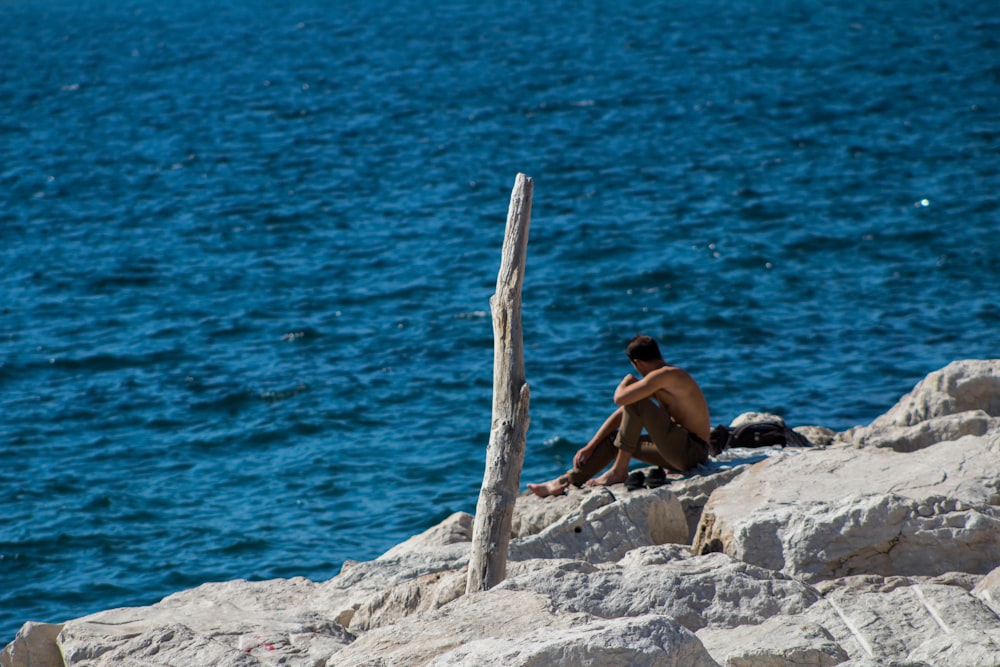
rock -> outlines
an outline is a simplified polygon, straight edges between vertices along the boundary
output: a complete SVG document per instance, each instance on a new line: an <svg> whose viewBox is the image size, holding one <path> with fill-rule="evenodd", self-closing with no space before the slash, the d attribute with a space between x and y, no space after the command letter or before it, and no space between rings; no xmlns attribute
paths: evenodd
<svg viewBox="0 0 1000 667"><path fill-rule="evenodd" d="M626 491L623 485L613 485L586 495L575 511L563 517L540 532L511 542L509 554L510 560L523 560L531 558L576 558L593 562L602 562L618 560L632 549L643 546L670 543L687 543L689 539L687 521L679 500L666 486L651 490ZM527 499L529 503L534 503L523 494L518 500Z"/></svg>
<svg viewBox="0 0 1000 667"><path fill-rule="evenodd" d="M688 540L687 522L677 498L666 488L625 492L623 484L607 488L576 490L567 495L541 499L527 492L518 497L515 512L516 522L529 537L511 540L507 573L518 571L516 562L570 558L601 562L617 560L636 547ZM336 617L352 631L364 631L379 627L417 613L438 608L465 593L465 567L471 547L471 517L460 513L395 547L372 562L352 565L323 588L353 591L350 610L342 603Z"/></svg>
<svg viewBox="0 0 1000 667"><path fill-rule="evenodd" d="M63 659L56 643L56 639L63 628L63 624L52 624L27 622L22 627L15 638L0 655L0 667L64 667Z"/></svg>
<svg viewBox="0 0 1000 667"><path fill-rule="evenodd" d="M521 538L536 535L550 526L572 516L571 522L579 520L580 516L615 502L619 497L627 498L629 493L622 484L610 487L582 488L570 487L564 495L539 498L527 492L518 497L512 524L513 538ZM680 502L687 526L687 537L682 539L680 526L669 527L670 534L666 539L670 542L689 543L700 519L702 510L712 491L728 482L754 462L761 460L766 456L750 451L750 458L742 458L740 453L726 452L723 463L711 461L691 474L680 479L670 480L669 489ZM647 473L653 469L636 468ZM740 450L745 454L748 450Z"/></svg>
<svg viewBox="0 0 1000 667"><path fill-rule="evenodd" d="M465 594L467 577L467 566L461 569L435 573L404 582L370 597L356 610L349 627L350 632L362 632L393 623L412 615L439 608ZM564 559L531 559L522 561L510 561L507 565L507 577L514 577L540 569L577 562ZM683 557L687 555L687 549L677 546L678 554L673 557ZM640 549L627 555L638 554Z"/></svg>
<svg viewBox="0 0 1000 667"><path fill-rule="evenodd" d="M438 547L471 542L474 516L465 512L456 512L445 519L440 523L416 535L388 550L377 559L381 561L390 561L401 558L413 553L434 552Z"/></svg>
<svg viewBox="0 0 1000 667"><path fill-rule="evenodd" d="M364 634L350 646L342 650L328 662L329 667L346 667L368 665L383 665L396 667L425 664L435 657L475 640L487 638L524 636L535 630L543 620L552 618L552 608L549 602L541 596L528 593L498 596L493 590L466 596L445 607L422 615L417 619L408 619L392 625L375 629ZM582 620L582 616L566 616L551 619L551 626L558 629L571 627Z"/></svg>
<svg viewBox="0 0 1000 667"><path fill-rule="evenodd" d="M248 651L241 650L239 646L228 641L219 641L196 633L184 625L173 624L158 626L151 626L121 642L106 652L99 652L101 647L96 647L90 644L77 644L74 635L77 626L71 626L64 631L62 643L66 651L66 666L85 665L89 667L113 667L124 665L209 665L215 667L258 667L263 664L281 664L277 662L260 660Z"/></svg>
<svg viewBox="0 0 1000 667"><path fill-rule="evenodd" d="M603 619L586 614L561 612L545 597L536 593L495 588L490 591L466 596L438 610L369 632L331 658L327 667L337 667L434 665L440 667L447 665L539 665L672 665L711 666L715 664L696 637L669 618L661 615L644 615L627 619Z"/></svg>
<svg viewBox="0 0 1000 667"><path fill-rule="evenodd" d="M665 488L626 493L618 500L613 491L624 492L624 486L576 490L567 495L542 499L528 493L519 496L515 511L517 522L530 537L511 541L507 575L530 568L518 567L518 561L532 562L538 559L581 558L595 562L615 561L633 548L670 541L687 542L689 530L678 500ZM336 617L353 632L362 632L394 622L413 614L435 609L465 594L465 566L471 546L471 516L459 513L390 550L371 563L353 565L323 588L328 589L339 587L354 593L349 610L342 603Z"/></svg>
<svg viewBox="0 0 1000 667"><path fill-rule="evenodd" d="M671 483L670 488L679 500L687 522L689 536L692 537L697 534L697 529L705 506L714 490L729 483L737 476L749 468L752 462L760 461L759 455L749 459L732 458L732 451L724 453L729 459L723 464L711 462L696 474Z"/></svg>
<svg viewBox="0 0 1000 667"><path fill-rule="evenodd" d="M582 612L605 618L658 614L669 615L693 632L708 626L729 627L760 623L776 615L795 615L818 601L821 597L814 589L783 575L736 561L720 553L696 558L685 557L671 560L670 551L650 547L637 556L598 566L580 561L562 564L505 580L496 588L506 590L532 591L552 601L558 608L571 612Z"/></svg>
<svg viewBox="0 0 1000 667"><path fill-rule="evenodd" d="M819 590L824 593L824 601L811 607L800 616L826 628L851 657L872 660L879 665L894 662L950 666L995 665L1000 661L1000 654L995 650L1000 624L995 614L979 600L961 587L934 583L926 578L884 577L866 575L827 582ZM982 656L991 654L994 661L981 661Z"/></svg>
<svg viewBox="0 0 1000 667"><path fill-rule="evenodd" d="M403 583L373 595L363 602L351 619L349 629L353 632L362 632L395 622L410 615L436 609L465 594L467 579L467 567L459 570L432 573Z"/></svg>
<svg viewBox="0 0 1000 667"><path fill-rule="evenodd" d="M421 538L411 543L410 548L395 547L375 560L345 564L340 574L328 581L318 585L316 596L324 600L324 607L342 626L349 627L357 609L388 590L414 580L437 573L458 570L467 565L470 553L469 543L463 542L435 545L432 540L425 540Z"/></svg>
<svg viewBox="0 0 1000 667"><path fill-rule="evenodd" d="M995 629L979 632L963 629L958 629L948 634L930 637L908 655L906 660L927 665L947 665L951 667L996 667L1000 662L1000 631Z"/></svg>
<svg viewBox="0 0 1000 667"><path fill-rule="evenodd" d="M713 493L705 509L693 547L696 553L721 550L737 559L813 581L865 572L883 575L935 575L950 570L984 574L1000 564L1000 432L984 438L968 437L905 454L878 448L859 449L842 445L766 459Z"/></svg>
<svg viewBox="0 0 1000 667"><path fill-rule="evenodd" d="M971 593L981 600L1000 617L1000 567L992 571L987 575L972 589Z"/></svg>
<svg viewBox="0 0 1000 667"><path fill-rule="evenodd" d="M815 446L825 447L833 444L837 436L836 432L829 428L818 426L798 426L792 430L804 437Z"/></svg>
<svg viewBox="0 0 1000 667"><path fill-rule="evenodd" d="M874 420L869 426L856 429L851 433L853 440L863 446L875 446L910 452L946 440L955 440L967 435L981 435L1000 428L1000 359L958 361L930 374L897 402L888 412Z"/></svg>
<svg viewBox="0 0 1000 667"><path fill-rule="evenodd" d="M874 426L856 431L853 439L858 445L888 448L901 452L913 452L937 443L961 438L968 435L981 436L1000 427L1000 418L993 418L980 409L956 414L936 417L911 426L894 427Z"/></svg>
<svg viewBox="0 0 1000 667"><path fill-rule="evenodd" d="M373 561L346 563L337 577L321 585L321 595L339 623L357 632L388 623L413 613L435 608L464 593L465 586L458 573L466 566L470 553L473 516L464 512L456 512L438 524L390 549Z"/></svg>
<svg viewBox="0 0 1000 667"><path fill-rule="evenodd" d="M342 627L333 621L313 603L319 585L302 578L261 582L237 581L206 585L169 596L153 606L110 610L67 622L58 636L57 644L67 667L99 667L124 664L139 655L148 657L158 652L164 659L164 664L220 664L231 665L290 664L311 665L348 644L354 638Z"/></svg>
<svg viewBox="0 0 1000 667"><path fill-rule="evenodd" d="M768 619L759 625L723 629L707 628L699 631L697 635L714 659L723 667L793 667L801 665L828 667L842 663L849 659L849 655L823 626L807 621L796 621L786 618Z"/></svg>
<svg viewBox="0 0 1000 667"><path fill-rule="evenodd" d="M595 510L599 507L615 502L617 496L607 487L588 487L578 488L571 485L563 495L540 498L529 492L523 492L517 497L512 522L512 538L522 538L535 535L568 516ZM616 487L624 490L623 484Z"/></svg>
<svg viewBox="0 0 1000 667"><path fill-rule="evenodd" d="M993 417L1000 417L1000 359L986 360L966 360L953 362L942 369L933 372L915 386L913 390L901 398L893 408L872 422L872 427L903 426L912 426L937 417L981 410Z"/></svg>
<svg viewBox="0 0 1000 667"><path fill-rule="evenodd" d="M784 419L777 415L768 413L748 412L737 416L730 424L729 429L735 429L746 424L764 422L776 423L785 426L786 424Z"/></svg>
<svg viewBox="0 0 1000 667"><path fill-rule="evenodd" d="M666 616L650 615L620 619L595 619L585 625L559 630L543 627L524 637L497 640L491 639L474 641L439 656L429 663L427 667L464 666L489 667L508 667L512 665L527 667L550 667L554 665L599 665L603 667L708 667L717 665L694 635Z"/></svg>

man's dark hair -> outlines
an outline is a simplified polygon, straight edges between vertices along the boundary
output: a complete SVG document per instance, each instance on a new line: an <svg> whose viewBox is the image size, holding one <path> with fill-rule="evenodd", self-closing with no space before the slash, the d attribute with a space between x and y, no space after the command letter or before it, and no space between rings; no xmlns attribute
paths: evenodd
<svg viewBox="0 0 1000 667"><path fill-rule="evenodd" d="M629 342L626 349L626 353L629 359L635 361L654 361L661 360L662 356L657 343L652 337L643 335L638 335Z"/></svg>

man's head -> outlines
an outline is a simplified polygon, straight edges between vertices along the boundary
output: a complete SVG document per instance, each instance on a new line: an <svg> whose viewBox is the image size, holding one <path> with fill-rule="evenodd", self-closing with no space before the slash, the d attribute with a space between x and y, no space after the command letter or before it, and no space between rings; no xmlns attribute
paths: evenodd
<svg viewBox="0 0 1000 667"><path fill-rule="evenodd" d="M631 362L641 361L652 362L663 360L659 347L655 340L651 337L643 335L638 335L629 342L626 349L626 353Z"/></svg>

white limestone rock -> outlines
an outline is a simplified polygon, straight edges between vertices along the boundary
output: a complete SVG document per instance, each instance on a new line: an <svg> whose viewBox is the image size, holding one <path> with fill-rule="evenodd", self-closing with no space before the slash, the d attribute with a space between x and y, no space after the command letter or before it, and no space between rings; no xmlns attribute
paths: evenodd
<svg viewBox="0 0 1000 667"><path fill-rule="evenodd" d="M666 560L671 554L650 549L618 562L595 566L585 562L565 563L505 580L497 588L503 590L532 591L549 599L560 609L570 612L583 612L605 618L636 616L646 614L666 614L694 632L706 626L729 627L758 623L777 615L795 615L816 603L821 598L814 589L778 573L751 566L720 554Z"/></svg>
<svg viewBox="0 0 1000 667"><path fill-rule="evenodd" d="M400 584L372 595L363 602L352 617L349 628L353 632L359 633L390 624L408 616L436 609L465 594L467 579L467 568L432 573Z"/></svg>
<svg viewBox="0 0 1000 667"><path fill-rule="evenodd" d="M919 575L935 575L949 570L984 574L1000 564L1000 432L988 436L941 443L909 454L875 448L859 449L844 445L769 458L714 492L704 511L693 546L696 554L721 550L735 558L812 581L861 573Z"/></svg>
<svg viewBox="0 0 1000 667"><path fill-rule="evenodd" d="M599 566L605 569L614 568L624 568L660 565L693 558L690 549L685 545L669 544L636 548L628 552L622 559L612 564L606 564ZM511 576L517 576L545 568L541 567L535 567L519 572ZM546 566L553 566L563 564L559 561L545 560Z"/></svg>
<svg viewBox="0 0 1000 667"><path fill-rule="evenodd" d="M609 487L570 487L564 495L539 498L527 491L518 496L512 523L512 538L523 538L538 534L547 528L572 516L571 522L578 520L580 515L614 503L620 498L629 498L629 492L620 484ZM712 491L730 481L753 463L766 458L766 454L749 450L726 452L722 462L712 461L686 476L671 480L667 488L680 502L687 526L688 537L682 540L679 526L670 529L674 534L669 537L669 541L689 543L700 519L702 510ZM653 468L635 468L648 474ZM658 491L665 490L663 486Z"/></svg>
<svg viewBox="0 0 1000 667"><path fill-rule="evenodd" d="M373 561L362 562L350 561L344 564L340 574L329 581L319 585L318 595L323 598L326 608L338 622L354 631L362 631L420 611L436 608L464 592L464 584L456 573L466 566L470 553L473 516L464 512L457 512L435 525L388 550Z"/></svg>
<svg viewBox="0 0 1000 667"><path fill-rule="evenodd" d="M433 612L408 618L396 624L372 630L329 659L327 667L405 667L421 665L475 665L479 666L520 665L670 665L715 666L714 662L694 635L664 615L645 615L628 619L608 619L559 610L544 596L525 591L495 590L466 596ZM672 662L669 655L676 655L685 662Z"/></svg>
<svg viewBox="0 0 1000 667"><path fill-rule="evenodd" d="M63 646L67 648L66 666L83 665L90 667L117 667L127 665L142 665L152 667L178 665L211 665L215 667L259 667L264 664L280 664L276 662L260 660L249 652L245 652L225 638L220 641L194 632L182 624L169 624L149 627L104 652L94 653L95 649L99 651L103 647L82 646L75 643L73 636L76 626L70 626L65 633ZM299 662L303 665L311 663Z"/></svg>
<svg viewBox="0 0 1000 667"><path fill-rule="evenodd" d="M555 629L564 629L585 621L582 615L555 616L550 602L541 596L529 593L519 593L498 596L494 590L466 596L443 608L403 620L398 623L374 629L362 635L352 644L328 659L328 667L424 665L432 659L472 641L488 638L523 636L546 624Z"/></svg>
<svg viewBox="0 0 1000 667"><path fill-rule="evenodd" d="M474 666L479 667L539 667L597 665L604 667L715 667L715 663L695 636L667 616L649 615L619 619L595 619L584 625L559 631L544 626L527 636L510 639L486 639L474 641L441 655L428 663L428 667Z"/></svg>
<svg viewBox="0 0 1000 667"><path fill-rule="evenodd" d="M563 495L540 498L529 492L523 492L517 497L512 522L512 537L516 539L528 537L539 533L546 528L572 514L578 513L583 504L590 510L615 502L617 496L607 487L578 487L570 486Z"/></svg>
<svg viewBox="0 0 1000 667"><path fill-rule="evenodd" d="M724 453L730 458L724 463L710 462L695 474L672 482L669 487L679 500L687 522L689 539L695 535L705 506L714 490L729 483L738 475L748 469L752 463L762 459L759 453L748 459L742 459L732 456L733 451Z"/></svg>
<svg viewBox="0 0 1000 667"><path fill-rule="evenodd" d="M805 438L815 446L825 447L834 443L837 437L837 433L833 430L827 427L811 425L799 426L792 429L792 430Z"/></svg>
<svg viewBox="0 0 1000 667"><path fill-rule="evenodd" d="M134 656L174 656L162 664L289 665L312 665L351 642L354 637L324 613L314 597L319 585L302 578L261 582L236 581L206 585L172 595L152 606L114 609L66 622L56 641L68 667L101 667L124 664L133 659L142 665L145 660Z"/></svg>
<svg viewBox="0 0 1000 667"><path fill-rule="evenodd" d="M1000 663L1000 630L992 629L982 632L963 629L958 629L946 635L930 637L912 651L907 657L908 661L933 665L946 665L950 667L997 667Z"/></svg>
<svg viewBox="0 0 1000 667"><path fill-rule="evenodd" d="M689 537L687 521L679 500L667 487L649 490L627 491L623 485L615 485L598 492L582 496L583 500L575 510L539 532L511 542L509 556L512 561L533 558L576 558L593 562L604 562L617 560L632 549L643 546L671 543L687 544Z"/></svg>
<svg viewBox="0 0 1000 667"><path fill-rule="evenodd" d="M982 435L1000 428L1000 359L956 361L941 369L930 374L897 402L895 406L867 426L854 429L847 435L861 446L875 446L910 452L946 440L955 440L967 435Z"/></svg>
<svg viewBox="0 0 1000 667"><path fill-rule="evenodd" d="M934 417L910 426L872 426L856 430L853 434L853 441L859 445L892 449L899 452L914 452L934 444L951 440L956 440L967 435L981 436L1000 428L1000 417L990 417L984 410L974 410L956 414Z"/></svg>
<svg viewBox="0 0 1000 667"><path fill-rule="evenodd" d="M776 423L785 426L786 422L781 416L769 413L747 412L739 415L731 421L729 428L734 430L746 424L764 422Z"/></svg>
<svg viewBox="0 0 1000 667"><path fill-rule="evenodd" d="M375 597L382 595L388 590L420 578L437 573L458 570L467 565L470 553L469 543L461 542L439 545L430 544L418 540L405 549L400 545L372 561L345 563L340 574L328 581L317 585L316 598L321 599L325 609L343 626L349 627L356 611Z"/></svg>
<svg viewBox="0 0 1000 667"><path fill-rule="evenodd" d="M972 585L979 578L960 573L948 573L938 577L881 577L870 575L843 578L821 583L815 591L824 597L799 611L789 614L758 615L756 621L737 627L711 622L696 633L716 661L725 666L818 665L848 664L855 665L945 665L963 667L1000 664L997 642L1000 620L976 594L984 587L985 578Z"/></svg>
<svg viewBox="0 0 1000 667"><path fill-rule="evenodd" d="M911 426L937 417L981 410L994 417L1000 417L1000 359L985 360L965 360L952 362L945 367L931 373L916 385L912 391L901 398L893 408L872 422L872 426Z"/></svg>
<svg viewBox="0 0 1000 667"><path fill-rule="evenodd" d="M1000 660L996 645L1000 630L1000 619L981 601L960 586L943 584L929 578L883 577L867 575L826 582L818 588L824 595L823 601L809 608L802 616L826 628L854 660L868 660L878 664L911 663L962 667L987 664L996 665ZM982 657L992 653L995 662L982 662Z"/></svg>
<svg viewBox="0 0 1000 667"><path fill-rule="evenodd" d="M467 578L467 566L457 570L438 572L404 582L367 598L354 613L348 629L353 633L360 633L396 622L408 616L437 609L465 594ZM513 577L544 568L579 562L565 559L531 559L522 561L508 561L507 566L507 577ZM688 554L684 548L684 554L673 557L682 557Z"/></svg>
<svg viewBox="0 0 1000 667"><path fill-rule="evenodd" d="M804 665L819 667L831 667L849 660L849 655L823 626L806 620L784 617L765 620L762 624L723 629L707 628L698 631L697 635L714 659L723 667L794 667Z"/></svg>
<svg viewBox="0 0 1000 667"><path fill-rule="evenodd" d="M1000 566L989 573L979 581L971 591L971 593L981 600L1000 617Z"/></svg>
<svg viewBox="0 0 1000 667"><path fill-rule="evenodd" d="M687 523L679 502L668 489L626 491L623 485L589 490L543 500L527 493L519 497L515 513L530 536L511 541L507 575L526 569L517 565L521 561L568 558L600 562L615 561L636 547L688 540ZM369 630L420 612L438 608L464 594L464 574L471 544L471 516L459 513L390 550L374 561L349 565L341 575L321 587L325 593L334 589L353 593L351 597L332 597L342 600L335 616L353 632ZM553 521L539 532L539 523ZM559 506L559 514L545 508ZM348 609L343 606L347 600L353 605Z"/></svg>
<svg viewBox="0 0 1000 667"><path fill-rule="evenodd" d="M508 576L531 569L520 562L569 558L600 562L615 561L636 547L672 542L688 542L687 522L677 499L667 489L626 491L622 484L610 488L590 489L565 496L541 499L527 493L519 497L515 516L519 512L526 530L535 534L511 541ZM373 562L352 565L340 576L322 587L325 591L340 585L354 593L350 610L339 608L335 616L353 632L361 632L397 621L410 615L438 608L465 593L465 566L471 546L471 517L460 513L395 547ZM539 532L535 532L542 521L555 521ZM559 517L545 506L559 506ZM433 567L420 558L435 558ZM444 552L450 557L438 558Z"/></svg>
<svg viewBox="0 0 1000 667"><path fill-rule="evenodd" d="M63 659L56 642L57 638L63 627L63 624L52 624L28 622L21 627L14 640L0 653L0 667L64 667Z"/></svg>
<svg viewBox="0 0 1000 667"><path fill-rule="evenodd" d="M439 547L464 543L471 543L474 518L471 514L464 512L456 512L439 523L393 547L380 556L377 560L384 561L390 561L412 553L427 552L433 552Z"/></svg>

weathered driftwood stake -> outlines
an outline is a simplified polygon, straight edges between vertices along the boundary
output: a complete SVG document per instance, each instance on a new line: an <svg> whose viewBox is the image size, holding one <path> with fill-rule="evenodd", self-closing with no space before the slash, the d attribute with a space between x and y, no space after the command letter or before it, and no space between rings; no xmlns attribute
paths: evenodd
<svg viewBox="0 0 1000 667"><path fill-rule="evenodd" d="M518 173L511 196L496 291L490 301L494 334L494 380L491 429L483 483L477 505L472 537L472 546L466 593L487 590L504 580L514 506L518 491L525 450L526 434L529 424L529 387L525 380L521 315L521 298L533 187L533 180Z"/></svg>

